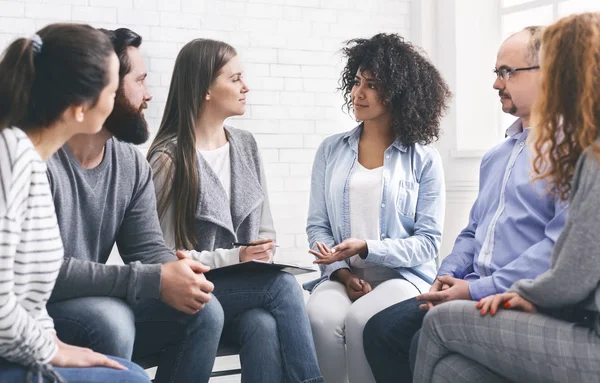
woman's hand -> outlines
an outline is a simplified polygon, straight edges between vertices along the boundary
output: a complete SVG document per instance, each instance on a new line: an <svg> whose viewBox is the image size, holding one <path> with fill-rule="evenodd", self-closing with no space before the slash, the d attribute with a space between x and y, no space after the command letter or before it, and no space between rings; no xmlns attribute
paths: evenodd
<svg viewBox="0 0 600 383"><path fill-rule="evenodd" d="M355 301L368 293L372 291L372 289L369 283L354 276L345 286L347 294L351 301Z"/></svg>
<svg viewBox="0 0 600 383"><path fill-rule="evenodd" d="M97 353L88 348L84 348L67 344L62 342L55 335L55 341L58 346L58 351L50 363L54 366L59 367L107 367L122 370L126 370L126 367L102 354Z"/></svg>
<svg viewBox="0 0 600 383"><path fill-rule="evenodd" d="M309 250L309 253L319 258L312 263L319 264L329 264L349 258L355 255L359 255L364 256L368 254L368 250L366 241L353 238L349 238L330 249L323 243L315 242L316 247L320 251Z"/></svg>
<svg viewBox="0 0 600 383"><path fill-rule="evenodd" d="M333 278L340 282L345 286L346 292L351 301L353 302L363 296L372 291L372 289L369 283L359 278L355 275L351 273L348 269L341 269L336 271Z"/></svg>
<svg viewBox="0 0 600 383"><path fill-rule="evenodd" d="M275 247L274 241L271 239L262 239L260 240L252 241L253 246L244 246L240 247L240 251L239 256L240 262L243 262L253 260L258 260L267 262L271 261L274 247Z"/></svg>
<svg viewBox="0 0 600 383"><path fill-rule="evenodd" d="M491 316L495 315L499 308L512 309L530 313L536 313L537 311L536 307L529 301L519 295L519 294L512 292L492 295L482 299L475 305L480 310L480 314L483 316L489 312Z"/></svg>

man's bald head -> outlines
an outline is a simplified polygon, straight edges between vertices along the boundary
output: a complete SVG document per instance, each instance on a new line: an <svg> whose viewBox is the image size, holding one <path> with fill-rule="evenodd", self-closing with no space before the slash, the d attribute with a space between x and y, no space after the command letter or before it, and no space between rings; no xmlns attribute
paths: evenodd
<svg viewBox="0 0 600 383"><path fill-rule="evenodd" d="M525 44L524 54L525 54L524 58L528 65L533 66L539 65L539 55L541 44L541 39L544 26L528 26L522 30L515 33L505 40L505 42L514 37L519 43Z"/></svg>
<svg viewBox="0 0 600 383"><path fill-rule="evenodd" d="M494 83L493 88L499 91L503 111L523 119L524 125L528 128L530 110L537 93L539 81L539 75L536 69L515 71L509 74L508 79L498 77ZM498 52L495 69L508 69L536 67L539 62L539 53L543 28L538 26L529 26L505 39Z"/></svg>

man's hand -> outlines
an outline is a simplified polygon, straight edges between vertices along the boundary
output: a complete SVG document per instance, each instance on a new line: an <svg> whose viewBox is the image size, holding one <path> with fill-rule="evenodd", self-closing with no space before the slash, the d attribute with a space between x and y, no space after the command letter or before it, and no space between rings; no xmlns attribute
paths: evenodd
<svg viewBox="0 0 600 383"><path fill-rule="evenodd" d="M260 240L252 241L253 246L244 246L240 247L239 258L241 263L242 262L253 260L259 260L267 262L271 261L274 247L275 245L273 239L262 239Z"/></svg>
<svg viewBox="0 0 600 383"><path fill-rule="evenodd" d="M428 310L434 306L444 302L455 300L472 300L469 289L469 282L447 275L437 277L430 289L430 293L421 294L415 298L419 301L427 301L419 307L423 310Z"/></svg>
<svg viewBox="0 0 600 383"><path fill-rule="evenodd" d="M438 292L443 290L447 290L450 286L444 284L436 278L430 288L429 293L431 293ZM420 310L425 311L427 311L435 306L434 302L426 301L426 303L422 304L419 306Z"/></svg>
<svg viewBox="0 0 600 383"><path fill-rule="evenodd" d="M359 279L356 275L352 274L349 270L345 269L339 269L335 274L335 279L339 280L345 286L346 292L351 301L353 302L363 296L372 291L372 289L369 283L363 280Z"/></svg>
<svg viewBox="0 0 600 383"><path fill-rule="evenodd" d="M194 314L204 307L205 304L209 302L211 298L210 293L214 290L214 285L206 279L203 273L207 272L211 269L199 262L187 258L184 252L178 251L176 255L181 259L162 265L160 299L167 304L178 310L188 314Z"/></svg>
<svg viewBox="0 0 600 383"><path fill-rule="evenodd" d="M366 241L353 238L349 238L330 249L323 243L315 242L316 247L320 251L309 250L309 253L318 258L318 259L312 262L315 264L329 264L349 258L355 255L360 255L364 256L368 254L368 249Z"/></svg>

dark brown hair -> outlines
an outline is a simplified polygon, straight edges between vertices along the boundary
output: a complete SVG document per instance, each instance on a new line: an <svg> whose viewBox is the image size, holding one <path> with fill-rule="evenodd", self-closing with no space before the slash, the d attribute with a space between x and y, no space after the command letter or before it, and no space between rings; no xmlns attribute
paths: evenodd
<svg viewBox="0 0 600 383"><path fill-rule="evenodd" d="M138 48L142 45L142 37L135 32L127 28L121 28L114 30L101 29L98 29L108 36L118 57L120 66L119 70L120 88L122 80L131 70L131 64L129 60L129 56L127 51L129 47Z"/></svg>
<svg viewBox="0 0 600 383"><path fill-rule="evenodd" d="M48 25L36 33L42 41L25 38L18 38L6 49L0 62L0 128L15 126L25 130L35 127L47 126L55 122L70 105L95 104L101 92L109 81L108 65L110 56L113 52L113 48L109 40L103 33L88 25L59 23Z"/></svg>

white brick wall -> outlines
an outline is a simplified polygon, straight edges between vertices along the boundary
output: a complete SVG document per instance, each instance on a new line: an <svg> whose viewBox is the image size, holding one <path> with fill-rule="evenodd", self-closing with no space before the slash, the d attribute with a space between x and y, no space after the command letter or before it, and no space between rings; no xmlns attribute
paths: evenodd
<svg viewBox="0 0 600 383"><path fill-rule="evenodd" d="M261 148L267 174L272 208L278 235L280 260L309 263L305 230L311 167L316 148L326 136L353 128L355 122L341 111L342 97L335 90L342 63L338 52L344 40L359 37L368 37L378 32L395 32L409 38L410 0L141 0L26 0L10 1L0 0L0 48L4 49L9 42L18 36L29 35L49 22L66 21L88 22L94 26L108 28L129 27L144 37L143 51L149 70L148 81L155 99L149 105L147 116L153 132L157 129L163 110L175 57L182 46L192 38L205 37L219 39L230 43L237 49L245 66L247 82L250 88L246 116L232 119L231 124L254 133Z"/></svg>

